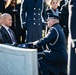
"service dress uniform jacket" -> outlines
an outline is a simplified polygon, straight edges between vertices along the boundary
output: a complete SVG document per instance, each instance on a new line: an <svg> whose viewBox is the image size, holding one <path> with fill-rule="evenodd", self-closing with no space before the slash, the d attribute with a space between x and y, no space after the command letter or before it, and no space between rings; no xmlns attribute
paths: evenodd
<svg viewBox="0 0 76 75"><path fill-rule="evenodd" d="M65 73L67 65L67 53L65 43L65 36L63 31L60 25L59 24L55 24L54 26L50 28L46 36L38 41L37 42L37 43L33 46L37 48L42 47L44 50L45 44L46 46L46 50L42 51L45 53L45 57L44 55L43 59L39 60L40 66L43 73L42 75L65 75L62 73ZM52 73L54 74L51 74Z"/></svg>
<svg viewBox="0 0 76 75"><path fill-rule="evenodd" d="M5 43L3 44L8 43L12 44L12 41L9 34L6 29L2 26L0 30L2 35L2 43ZM12 32L15 38L15 36L15 35L13 31ZM17 39L15 39L15 40L16 40Z"/></svg>
<svg viewBox="0 0 76 75"><path fill-rule="evenodd" d="M24 24L25 24L27 30L26 41L27 42L32 42L38 40L42 37L42 15L43 5L43 1L45 0L37 0L35 3L35 0L23 0L21 4L21 23ZM27 13L27 14L26 15L26 13Z"/></svg>
<svg viewBox="0 0 76 75"><path fill-rule="evenodd" d="M60 20L60 24L62 27L66 37L68 37L68 32L69 34L68 29L68 14L69 16L68 7L68 3L67 3L63 5L60 10L61 14L60 12L60 18L61 16Z"/></svg>

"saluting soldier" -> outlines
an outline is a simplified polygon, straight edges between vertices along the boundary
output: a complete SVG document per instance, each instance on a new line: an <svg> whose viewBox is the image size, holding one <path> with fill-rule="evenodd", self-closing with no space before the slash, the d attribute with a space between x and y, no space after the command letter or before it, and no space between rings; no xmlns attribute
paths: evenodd
<svg viewBox="0 0 76 75"><path fill-rule="evenodd" d="M68 75L76 75L76 0L70 0L69 7L69 40L68 45L69 43L68 47L69 45L69 51L68 49L69 53L68 56L69 54L68 59Z"/></svg>
<svg viewBox="0 0 76 75"><path fill-rule="evenodd" d="M42 36L42 16L43 6L44 0L22 0L21 5L21 15L20 13L21 19L21 23L22 29L23 27L26 31L27 29L26 38L26 42L32 42L37 40L41 38Z"/></svg>

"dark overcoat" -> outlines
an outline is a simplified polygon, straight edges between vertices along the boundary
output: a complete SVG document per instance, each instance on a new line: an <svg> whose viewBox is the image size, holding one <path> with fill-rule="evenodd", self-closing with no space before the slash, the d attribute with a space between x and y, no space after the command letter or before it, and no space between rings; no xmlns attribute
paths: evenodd
<svg viewBox="0 0 76 75"><path fill-rule="evenodd" d="M39 61L41 68L43 74L41 75L65 75L66 71L67 63L67 53L65 43L65 36L63 31L60 25L59 24L55 24L54 26L49 29L51 30L49 30L47 35L43 38L36 42L37 43L33 46L38 48L42 47L43 50L46 44L46 50L44 50L45 56L44 55L43 59L39 60ZM52 73L54 74L51 74Z"/></svg>
<svg viewBox="0 0 76 75"><path fill-rule="evenodd" d="M26 24L27 33L26 38L26 42L32 42L37 40L41 38L42 36L42 16L43 4L43 0L37 0L35 4L35 0L23 0L21 4L21 22L22 24L26 23L25 26ZM27 13L27 14L26 15L26 13Z"/></svg>
<svg viewBox="0 0 76 75"><path fill-rule="evenodd" d="M66 37L68 37L68 32L69 34L68 29L68 14L69 16L68 9L68 3L67 3L63 5L60 10L61 14L60 12L60 24L62 27Z"/></svg>
<svg viewBox="0 0 76 75"><path fill-rule="evenodd" d="M69 33L70 31L69 36L70 34L69 39L70 37L68 45L69 49L68 52L69 50L68 56L69 54L68 63L68 75L76 75L76 0L70 0L69 11Z"/></svg>

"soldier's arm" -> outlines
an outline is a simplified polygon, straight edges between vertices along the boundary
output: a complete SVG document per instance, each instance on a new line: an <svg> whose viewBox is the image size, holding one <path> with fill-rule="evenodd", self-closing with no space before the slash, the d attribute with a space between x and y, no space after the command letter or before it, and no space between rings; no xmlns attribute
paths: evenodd
<svg viewBox="0 0 76 75"><path fill-rule="evenodd" d="M27 6L26 8L27 4L27 0L22 0L21 4L20 13L21 25L22 28L25 28L26 26L26 16Z"/></svg>
<svg viewBox="0 0 76 75"><path fill-rule="evenodd" d="M47 35L43 38L33 43L35 47L39 47L44 46L49 43L50 44L52 45L56 43L59 37L59 34L56 28L52 27L54 28L51 28Z"/></svg>

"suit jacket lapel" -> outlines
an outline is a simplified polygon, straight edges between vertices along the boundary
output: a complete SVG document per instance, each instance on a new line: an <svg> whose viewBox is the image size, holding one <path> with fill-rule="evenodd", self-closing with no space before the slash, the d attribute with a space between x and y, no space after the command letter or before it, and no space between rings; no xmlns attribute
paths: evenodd
<svg viewBox="0 0 76 75"><path fill-rule="evenodd" d="M10 39L12 41L6 29L2 26L1 29L6 35L9 41Z"/></svg>

